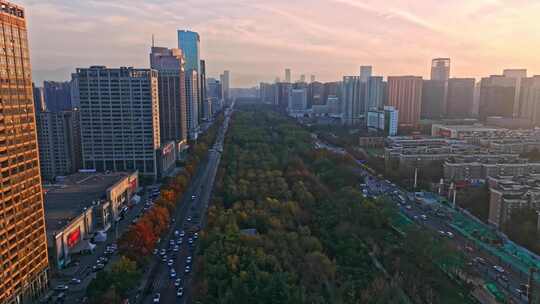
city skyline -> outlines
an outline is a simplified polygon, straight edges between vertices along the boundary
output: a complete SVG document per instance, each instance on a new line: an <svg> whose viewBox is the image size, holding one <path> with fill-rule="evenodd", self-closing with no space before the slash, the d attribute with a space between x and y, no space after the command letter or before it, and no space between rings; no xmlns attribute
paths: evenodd
<svg viewBox="0 0 540 304"><path fill-rule="evenodd" d="M43 80L67 80L76 67L94 65L148 67L147 51L151 43L151 35L155 34L157 44L169 47L176 47L176 29L191 29L201 35L201 57L208 61L208 76L217 76L223 70L233 70L232 86L237 87L253 86L261 81L273 81L276 76L282 77L284 68L291 68L295 80L300 74L315 75L320 82L338 80L344 75L356 75L360 65L373 65L375 75L413 75L429 77L431 59L439 57L452 58L452 77L480 77L498 73L505 68L527 68L530 75L540 73L540 62L534 58L534 50L540 47L538 36L540 24L533 19L540 11L540 4L516 1L510 4L495 0L471 1L456 1L446 4L429 1L378 3L371 1L340 0L302 1L294 3L278 0L270 4L257 1L233 0L224 5L214 0L176 2L170 1L151 2L147 0L106 2L97 0L79 3L63 0L50 1L22 0L18 3L28 8L31 47L36 50L32 55L35 82L39 83ZM102 34L105 30L109 34L106 40Z"/></svg>

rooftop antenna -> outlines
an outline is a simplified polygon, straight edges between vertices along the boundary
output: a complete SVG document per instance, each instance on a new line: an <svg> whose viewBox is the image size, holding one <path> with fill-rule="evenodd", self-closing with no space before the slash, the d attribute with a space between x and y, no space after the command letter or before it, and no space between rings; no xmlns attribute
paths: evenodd
<svg viewBox="0 0 540 304"><path fill-rule="evenodd" d="M154 46L154 34L152 34L152 49Z"/></svg>

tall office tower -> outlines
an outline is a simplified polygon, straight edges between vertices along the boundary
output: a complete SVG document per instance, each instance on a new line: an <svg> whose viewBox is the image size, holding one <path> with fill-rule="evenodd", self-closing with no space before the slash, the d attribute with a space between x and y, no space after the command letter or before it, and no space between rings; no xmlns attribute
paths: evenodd
<svg viewBox="0 0 540 304"><path fill-rule="evenodd" d="M521 79L520 98L520 117L525 118L530 120L534 126L540 126L540 74L535 76Z"/></svg>
<svg viewBox="0 0 540 304"><path fill-rule="evenodd" d="M160 47L152 47L150 57L150 65L152 69L157 70L158 74L159 110L160 132L160 141L163 143L174 141L177 146L185 144L187 140L188 129L187 116L185 69L185 61L181 50L175 48L171 49Z"/></svg>
<svg viewBox="0 0 540 304"><path fill-rule="evenodd" d="M342 104L344 117L343 118L343 123L347 125L355 125L360 123L361 115L363 112L361 108L361 93L362 95L360 76L346 76L343 78L342 91Z"/></svg>
<svg viewBox="0 0 540 304"><path fill-rule="evenodd" d="M63 111L72 109L71 86L70 82L65 82L45 81L43 89L44 93L44 98L47 110L52 111Z"/></svg>
<svg viewBox="0 0 540 304"><path fill-rule="evenodd" d="M139 174L152 178L158 177L157 152L160 147L160 141L158 91L158 72L150 69L118 68L107 68L103 66L93 66L89 68L78 68L72 78L78 84L80 100L80 116L83 169L94 169L100 172L109 171L129 171L138 170Z"/></svg>
<svg viewBox="0 0 540 304"><path fill-rule="evenodd" d="M62 111L52 112L48 111L36 113L37 128L39 149L41 174L43 178L50 181L54 180L57 176L64 176L74 173L81 168L82 159L81 158L81 143L79 117L79 110L76 109L68 111Z"/></svg>
<svg viewBox="0 0 540 304"><path fill-rule="evenodd" d="M291 83L291 69L287 68L286 70L285 68L285 82L287 83Z"/></svg>
<svg viewBox="0 0 540 304"><path fill-rule="evenodd" d="M479 116L482 121L484 121L490 116L494 116L513 117L516 102L515 98L516 84L516 79L499 75L491 75L493 76L482 78L480 85Z"/></svg>
<svg viewBox="0 0 540 304"><path fill-rule="evenodd" d="M382 109L384 105L384 84L383 77L379 76L372 76L367 79L365 94L366 108L367 112L368 111L376 109Z"/></svg>
<svg viewBox="0 0 540 304"><path fill-rule="evenodd" d="M198 33L191 31L182 30L178 30L178 48L181 49L185 59L185 71L195 70L198 73L200 73L200 37Z"/></svg>
<svg viewBox="0 0 540 304"><path fill-rule="evenodd" d="M310 82L312 83L316 81L316 76L315 75L311 75L310 78Z"/></svg>
<svg viewBox="0 0 540 304"><path fill-rule="evenodd" d="M259 90L261 102L267 104L274 104L275 100L275 84L261 83L260 86L260 90Z"/></svg>
<svg viewBox="0 0 540 304"><path fill-rule="evenodd" d="M326 105L328 106L328 110L329 114L334 116L338 116L342 114L342 110L341 103L338 97L334 95L329 95L326 100Z"/></svg>
<svg viewBox="0 0 540 304"><path fill-rule="evenodd" d="M275 87L275 100L274 104L278 105L280 111L285 112L288 106L288 103L289 93L292 88L292 87L291 83L285 82L287 83L277 83Z"/></svg>
<svg viewBox="0 0 540 304"><path fill-rule="evenodd" d="M222 87L223 93L222 92L223 97L226 101L230 99L230 71L226 70L225 70L223 74L220 76L221 80Z"/></svg>
<svg viewBox="0 0 540 304"><path fill-rule="evenodd" d="M191 70L186 72L185 82L186 84L186 96L187 112L187 116L188 134L191 139L196 139L197 137L199 127L198 116L199 118L198 109L199 94L200 92L198 83L199 77L195 70Z"/></svg>
<svg viewBox="0 0 540 304"><path fill-rule="evenodd" d="M446 116L454 118L464 118L471 117L473 114L474 94L475 88L475 78L450 78L448 82L447 96L446 109Z"/></svg>
<svg viewBox="0 0 540 304"><path fill-rule="evenodd" d="M320 82L311 82L308 86L308 108L310 108L314 105L322 105L326 104L326 100L324 100L324 84Z"/></svg>
<svg viewBox="0 0 540 304"><path fill-rule="evenodd" d="M218 100L222 100L222 90L220 81L214 78L207 78L207 96L210 98L214 98Z"/></svg>
<svg viewBox="0 0 540 304"><path fill-rule="evenodd" d="M388 105L396 108L399 112L399 128L417 128L419 123L421 110L422 90L423 81L422 77L412 76L392 76L388 78L387 86L388 90Z"/></svg>
<svg viewBox="0 0 540 304"><path fill-rule="evenodd" d="M437 119L441 118L445 116L446 108L446 87L447 85L445 81L435 80L423 80L422 93L421 117L431 119Z"/></svg>
<svg viewBox="0 0 540 304"><path fill-rule="evenodd" d="M369 77L373 76L372 75L372 66L361 66L360 69L360 81L365 83L366 82L368 81Z"/></svg>
<svg viewBox="0 0 540 304"><path fill-rule="evenodd" d="M304 87L299 89L291 89L289 92L288 101L288 105L287 109L289 114L303 114L304 112L307 108L307 91Z"/></svg>
<svg viewBox="0 0 540 304"><path fill-rule="evenodd" d="M432 60L431 71L431 80L440 81L448 81L448 80L450 76L450 62L451 64L450 58L436 58Z"/></svg>
<svg viewBox="0 0 540 304"><path fill-rule="evenodd" d="M520 112L519 105L520 95L521 81L522 79L527 77L527 70L525 69L507 69L503 70L503 76L510 78L516 79L515 100L513 112L513 116L515 117L519 116L519 110Z"/></svg>
<svg viewBox="0 0 540 304"><path fill-rule="evenodd" d="M36 113L43 111L45 111L46 107L44 98L43 89L42 87L36 87L34 83L32 83L33 96L34 100L34 105Z"/></svg>
<svg viewBox="0 0 540 304"><path fill-rule="evenodd" d="M306 82L306 78L305 74L302 74L300 77L299 82L305 83Z"/></svg>
<svg viewBox="0 0 540 304"><path fill-rule="evenodd" d="M0 76L2 87L0 94L0 213L2 215L0 221L0 304L21 304L32 303L47 287L48 256L44 217L35 116L25 11L22 7L1 0L0 21L3 30L0 33L0 44L2 51L0 65L2 72Z"/></svg>
<svg viewBox="0 0 540 304"><path fill-rule="evenodd" d="M208 111L203 111L204 106L203 106L206 102L207 104L206 83L206 67L205 60L201 60L200 63L201 70L200 73L199 85L200 89L199 104L199 118L206 120L209 120L211 117L211 113ZM207 108L211 110L211 106Z"/></svg>
<svg viewBox="0 0 540 304"><path fill-rule="evenodd" d="M326 103L330 96L335 97L339 99L341 99L342 90L341 87L341 82L327 82L329 83L324 83L324 92L323 99Z"/></svg>

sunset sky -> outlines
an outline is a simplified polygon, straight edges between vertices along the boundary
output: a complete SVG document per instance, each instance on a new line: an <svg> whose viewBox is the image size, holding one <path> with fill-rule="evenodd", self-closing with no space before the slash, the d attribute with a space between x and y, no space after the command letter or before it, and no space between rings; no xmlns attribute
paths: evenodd
<svg viewBox="0 0 540 304"><path fill-rule="evenodd" d="M413 75L428 76L431 57L448 57L452 59L452 76L480 76L499 73L505 68L528 68L529 75L540 74L540 1L509 0L270 0L15 0L25 7L29 18L31 56L35 82L40 82L45 79L67 80L73 68L94 65L148 67L148 55L152 34L156 34L156 45L176 48L176 29L191 29L201 34L201 55L207 62L208 76L215 76L225 69L231 70L233 87L252 86L261 81L272 81L278 76L282 78L286 67L292 68L294 80L301 74L316 75L318 80L329 81L341 79L343 75L357 75L360 65L373 65L376 75Z"/></svg>

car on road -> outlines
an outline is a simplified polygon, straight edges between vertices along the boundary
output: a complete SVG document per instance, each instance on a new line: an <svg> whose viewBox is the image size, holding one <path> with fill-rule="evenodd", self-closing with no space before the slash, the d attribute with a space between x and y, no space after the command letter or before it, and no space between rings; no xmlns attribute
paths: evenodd
<svg viewBox="0 0 540 304"><path fill-rule="evenodd" d="M186 266L185 267L185 273L189 273L191 271L191 267L188 265Z"/></svg>
<svg viewBox="0 0 540 304"><path fill-rule="evenodd" d="M70 282L72 283L70 284L76 285L81 284L81 280L77 278L72 278Z"/></svg>
<svg viewBox="0 0 540 304"><path fill-rule="evenodd" d="M57 285L54 289L56 291L65 291L69 289L69 286L67 285L59 284L61 285Z"/></svg>
<svg viewBox="0 0 540 304"><path fill-rule="evenodd" d="M479 257L476 257L472 260L475 262L479 264L485 265L486 263L486 262L483 258Z"/></svg>
<svg viewBox="0 0 540 304"><path fill-rule="evenodd" d="M175 246L173 249L174 252L178 252L179 251L179 247L180 246L176 245Z"/></svg>
<svg viewBox="0 0 540 304"><path fill-rule="evenodd" d="M179 288L178 289L176 293L177 297L182 297L183 295L183 288L181 287Z"/></svg>
<svg viewBox="0 0 540 304"><path fill-rule="evenodd" d="M192 195L191 199L192 197L192 200L194 200L198 197L196 195Z"/></svg>
<svg viewBox="0 0 540 304"><path fill-rule="evenodd" d="M189 218L188 216L186 220L189 222L193 221L192 220L192 218L190 215Z"/></svg>
<svg viewBox="0 0 540 304"><path fill-rule="evenodd" d="M185 232L183 231L181 231L179 235L181 238L185 236Z"/></svg>
<svg viewBox="0 0 540 304"><path fill-rule="evenodd" d="M104 269L105 265L100 263L99 263L95 265L94 265L92 269L95 272L99 271L103 269Z"/></svg>
<svg viewBox="0 0 540 304"><path fill-rule="evenodd" d="M160 294L161 293L158 293L154 295L153 299L153 303L160 303L160 297L161 299Z"/></svg>
<svg viewBox="0 0 540 304"><path fill-rule="evenodd" d="M178 287L182 285L182 281L181 278L177 278L174 283L175 286Z"/></svg>
<svg viewBox="0 0 540 304"><path fill-rule="evenodd" d="M186 264L191 264L192 262L192 257L190 256L189 255L186 259Z"/></svg>
<svg viewBox="0 0 540 304"><path fill-rule="evenodd" d="M411 210L412 208L412 206L411 205L407 205L406 208L407 210Z"/></svg>
<svg viewBox="0 0 540 304"><path fill-rule="evenodd" d="M494 265L493 267L496 271L500 273L504 273L505 272L504 268L498 265Z"/></svg>
<svg viewBox="0 0 540 304"><path fill-rule="evenodd" d="M440 230L437 232L442 236L446 236L446 233L444 231Z"/></svg>
<svg viewBox="0 0 540 304"><path fill-rule="evenodd" d="M174 260L170 259L167 261L167 264L170 268L172 266L174 262L172 261Z"/></svg>
<svg viewBox="0 0 540 304"><path fill-rule="evenodd" d="M195 234L194 232L193 239L197 240L198 238L198 233L196 232Z"/></svg>
<svg viewBox="0 0 540 304"><path fill-rule="evenodd" d="M156 255L160 252L159 251L157 248L153 250L153 254Z"/></svg>
<svg viewBox="0 0 540 304"><path fill-rule="evenodd" d="M450 238L454 238L454 234L452 232L448 231L447 233L446 231L447 236Z"/></svg>
<svg viewBox="0 0 540 304"><path fill-rule="evenodd" d="M423 213L420 217L424 220L427 220L427 216L424 214Z"/></svg>
<svg viewBox="0 0 540 304"><path fill-rule="evenodd" d="M176 278L177 275L175 270L173 269L171 269L170 274L170 278Z"/></svg>

